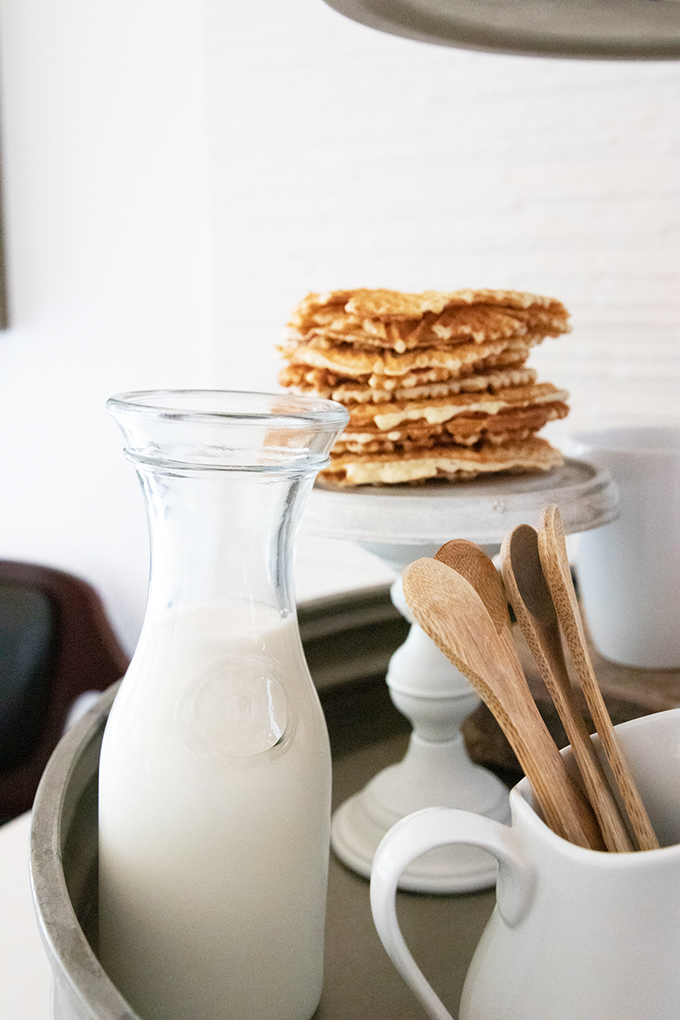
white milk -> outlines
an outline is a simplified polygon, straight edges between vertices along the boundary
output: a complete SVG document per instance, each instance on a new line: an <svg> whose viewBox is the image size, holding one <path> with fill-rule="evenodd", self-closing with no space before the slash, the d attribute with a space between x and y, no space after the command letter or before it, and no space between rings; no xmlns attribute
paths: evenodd
<svg viewBox="0 0 680 1020"><path fill-rule="evenodd" d="M105 969L143 1020L310 1020L321 992L330 813L330 756L325 722L303 658L295 619L282 620L274 610L251 604L170 609L161 621L147 620L138 648L112 710L102 746L99 796L100 956Z"/></svg>

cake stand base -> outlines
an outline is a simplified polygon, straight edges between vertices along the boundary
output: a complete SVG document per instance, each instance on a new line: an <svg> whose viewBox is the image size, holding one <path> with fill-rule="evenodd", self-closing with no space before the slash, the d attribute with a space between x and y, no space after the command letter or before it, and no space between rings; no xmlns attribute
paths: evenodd
<svg viewBox="0 0 680 1020"><path fill-rule="evenodd" d="M471 762L461 735L447 742L428 742L413 733L404 761L387 768L374 777L362 791L345 801L334 814L332 825L332 847L339 859L358 874L369 878L374 854L385 833L404 816L422 807L422 790L419 785L424 772L432 774L433 788L441 784L441 777L449 778L444 791L428 788L428 798L438 806L464 808L469 802L469 809L504 823L509 822L508 790L493 774ZM431 893L467 892L490 887L495 883L497 866L494 858L479 848L448 846L429 851L416 860L402 875L400 889Z"/></svg>

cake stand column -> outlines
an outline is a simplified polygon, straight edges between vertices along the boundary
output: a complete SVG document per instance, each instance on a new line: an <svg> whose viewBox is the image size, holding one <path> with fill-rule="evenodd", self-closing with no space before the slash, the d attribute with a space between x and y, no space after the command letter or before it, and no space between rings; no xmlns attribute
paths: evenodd
<svg viewBox="0 0 680 1020"><path fill-rule="evenodd" d="M543 506L558 502L567 533L585 530L613 521L617 512L617 492L608 474L580 461L571 461L543 475L495 477L453 485L431 483L420 487L368 487L350 490L318 485L310 497L303 527L316 535L352 539L399 571L420 556L432 556L445 541L462 536L482 545L491 556L498 551L503 537L519 523L538 524ZM405 759L381 771L358 793L343 803L333 815L332 846L337 856L351 869L369 878L374 854L382 837L401 817L428 806L463 808L502 822L509 821L508 790L492 772L471 762L461 732L462 724L480 703L475 690L412 619L404 599L399 578L392 587L393 603L412 624L407 640L392 656L386 679L394 705L410 720L413 729ZM480 848L447 846L425 853L402 874L400 888L429 893L466 892L494 885L497 863Z"/></svg>
<svg viewBox="0 0 680 1020"><path fill-rule="evenodd" d="M332 826L332 847L337 856L354 871L369 878L373 856L385 832L403 816L426 806L454 807L474 811L502 822L510 822L507 787L492 773L470 761L461 730L464 721L481 703L474 689L413 619L404 600L400 577L392 586L392 601L412 625L405 643L392 655L386 679L392 701L413 727L405 759L377 774L362 791L345 801L334 814ZM446 846L423 855L402 875L401 888L422 892L441 893L470 891L494 885L496 874L496 860L479 848Z"/></svg>

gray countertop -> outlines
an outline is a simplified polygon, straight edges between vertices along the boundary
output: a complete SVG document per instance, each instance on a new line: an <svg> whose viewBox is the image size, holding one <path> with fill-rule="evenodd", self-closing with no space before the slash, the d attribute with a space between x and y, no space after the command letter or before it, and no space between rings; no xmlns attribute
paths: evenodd
<svg viewBox="0 0 680 1020"><path fill-rule="evenodd" d="M389 959L374 928L369 903L369 883L344 867L335 857L331 856L326 943L326 963L323 996L314 1020L424 1020L426 1014ZM448 1008L456 1015L465 974L475 947L495 903L495 894L492 890L473 894L439 896L400 892L398 896L398 913L404 935L417 961ZM379 770L404 756L408 739L407 733L397 733L364 745L334 753L334 806L359 789Z"/></svg>

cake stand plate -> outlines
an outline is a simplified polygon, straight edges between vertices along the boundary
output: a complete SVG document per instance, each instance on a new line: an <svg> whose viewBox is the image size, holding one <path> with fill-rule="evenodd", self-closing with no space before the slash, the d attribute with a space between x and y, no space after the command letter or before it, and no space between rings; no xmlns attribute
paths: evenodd
<svg viewBox="0 0 680 1020"><path fill-rule="evenodd" d="M431 554L422 550L432 547L434 551L443 543L455 537L463 537L483 546L500 545L506 534L519 524L528 523L537 528L543 506L558 502L566 533L575 533L602 526L616 518L618 498L615 486L607 472L581 460L567 458L564 464L547 472L518 475L494 475L457 483L433 482L417 485L339 487L318 481L309 498L303 524L305 530L318 536L348 539L363 545L408 547L418 551L412 558ZM408 563L400 555L402 567Z"/></svg>
<svg viewBox="0 0 680 1020"><path fill-rule="evenodd" d="M504 536L520 523L538 526L544 506L558 503L567 534L584 531L609 523L617 516L618 493L608 473L583 461L570 459L550 472L487 477L459 483L433 482L420 485L337 487L318 482L309 498L303 522L304 530L315 535L355 541L398 571L420 556L432 556L442 544L454 538L465 538L483 546L490 555L497 553ZM332 845L337 856L354 871L368 878L377 846L389 828L407 814L431 805L471 810L503 822L509 822L507 789L494 774L470 761L461 732L462 723L480 703L475 691L411 617L398 579L391 590L394 603L412 625L407 641L392 656L386 679L394 705L412 722L413 730L405 759L377 774L364 789L343 803L333 816ZM446 846L432 851L415 861L402 875L399 887L419 892L444 893L469 891L494 885L497 865L488 854L476 848Z"/></svg>

